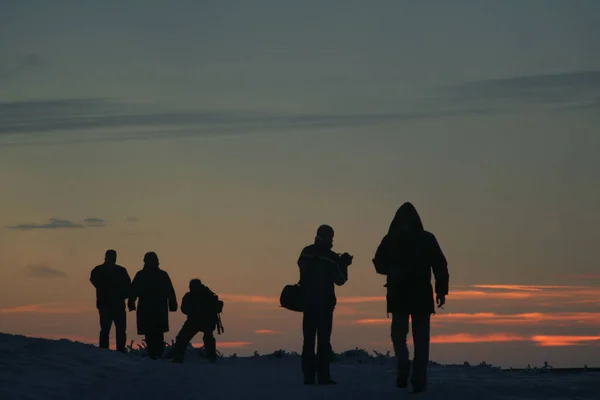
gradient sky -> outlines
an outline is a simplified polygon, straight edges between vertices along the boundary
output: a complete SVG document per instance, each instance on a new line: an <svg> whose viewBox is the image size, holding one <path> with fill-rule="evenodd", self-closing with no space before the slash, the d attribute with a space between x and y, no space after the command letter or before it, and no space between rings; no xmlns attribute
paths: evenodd
<svg viewBox="0 0 600 400"><path fill-rule="evenodd" d="M427 229L435 233L449 261L451 289L446 308L434 317L432 358L439 362L485 361L505 366L598 364L600 357L600 275L597 248L600 238L600 2L594 0L462 1L178 1L0 1L0 331L53 338L67 337L94 343L99 329L89 271L103 260L104 250L114 247L132 277L141 266L144 252L154 250L171 276L180 300L190 278L199 277L225 299L225 334L217 338L225 353L300 349L300 315L277 308L281 287L298 279L296 260L303 246L312 242L317 225L329 222L336 230L335 250L355 254L348 284L339 290L333 341L335 351L358 347L382 351L391 350L382 276L376 275L370 261L398 206L407 200L417 205ZM182 325L182 313L171 314L171 339ZM132 312L129 317L129 338L139 341Z"/></svg>

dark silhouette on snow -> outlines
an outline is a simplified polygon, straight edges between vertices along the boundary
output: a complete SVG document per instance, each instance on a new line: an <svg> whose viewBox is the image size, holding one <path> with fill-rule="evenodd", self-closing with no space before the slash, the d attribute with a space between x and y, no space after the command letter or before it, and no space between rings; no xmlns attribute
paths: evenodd
<svg viewBox="0 0 600 400"><path fill-rule="evenodd" d="M190 281L189 287L190 291L184 295L181 305L181 310L183 314L187 315L187 319L178 334L175 342L173 354L173 362L183 362L185 351L193 337L199 332L203 332L203 341L207 357L210 362L215 363L217 358L216 343L214 332L219 322L219 313L222 312L223 302L219 300L218 296L213 292L198 279L194 279Z"/></svg>
<svg viewBox="0 0 600 400"><path fill-rule="evenodd" d="M302 367L305 384L314 384L316 374L319 384L336 384L331 378L329 365L331 360L331 340L333 313L337 301L334 284L340 286L346 283L348 276L348 267L352 262L353 257L348 252L340 256L332 251L334 231L329 225L323 225L318 228L314 244L308 246L303 249L298 260L300 275L299 285L302 291L303 303L303 334ZM315 341L317 341L317 353L315 358Z"/></svg>
<svg viewBox="0 0 600 400"><path fill-rule="evenodd" d="M407 387L411 367L406 339L409 331L409 316L412 322L412 331L415 351L412 369L411 383L415 392L425 391L427 383L427 367L429 360L430 328L430 317L435 311L431 281L431 270L434 274L436 301L439 307L445 305L445 297L448 293L449 279L446 259L434 235L424 230L421 219L414 206L407 202L400 207L392 222L387 235L383 239L378 248L373 262L377 273L387 276L387 312L392 314L391 336L398 363L397 387Z"/></svg>
<svg viewBox="0 0 600 400"><path fill-rule="evenodd" d="M130 298L128 304L130 311L136 310L136 300L140 299L137 305L137 330L139 335L144 335L149 357L154 360L160 358L164 350L164 333L169 331L169 311L173 312L177 311L177 301L174 288L168 273L159 268L159 260L155 252L147 252L144 257L144 266L142 270L138 271L133 280Z"/></svg>
<svg viewBox="0 0 600 400"><path fill-rule="evenodd" d="M93 268L89 279L96 290L96 306L99 312L100 323L99 348L109 348L109 336L112 325L114 322L116 333L116 347L117 351L126 353L126 300L129 296L130 292L131 280L127 270L121 266L116 264L117 254L115 250L107 250L105 254L105 262Z"/></svg>

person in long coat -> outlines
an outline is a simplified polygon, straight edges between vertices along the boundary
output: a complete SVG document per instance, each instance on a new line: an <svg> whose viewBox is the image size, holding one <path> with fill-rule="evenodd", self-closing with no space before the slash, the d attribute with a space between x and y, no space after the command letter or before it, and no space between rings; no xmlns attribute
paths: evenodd
<svg viewBox="0 0 600 400"><path fill-rule="evenodd" d="M137 330L139 335L144 335L149 357L154 360L160 358L164 350L164 333L169 332L169 311L176 312L178 307L175 291L168 273L159 267L159 260L155 252L147 252L144 257L144 267L135 276L132 283L131 294L128 304L130 311L136 310L137 322ZM136 299L138 303L136 308Z"/></svg>
<svg viewBox="0 0 600 400"><path fill-rule="evenodd" d="M439 307L443 306L448 293L449 277L446 259L435 236L424 229L421 219L415 207L407 202L399 208L390 226L388 233L383 239L376 252L373 262L377 273L387 276L387 312L392 314L391 336L398 365L397 386L402 388L407 387L411 367L407 344L407 337L409 330L409 317L412 324L412 331L414 347L411 382L415 393L425 391L427 384L427 368L429 360L430 330L430 317L435 313L434 290L431 283L432 271L435 278L435 298Z"/></svg>

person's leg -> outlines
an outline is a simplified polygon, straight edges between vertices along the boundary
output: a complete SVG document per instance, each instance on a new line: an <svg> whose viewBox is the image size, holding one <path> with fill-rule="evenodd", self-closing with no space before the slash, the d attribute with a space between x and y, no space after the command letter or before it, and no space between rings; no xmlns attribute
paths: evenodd
<svg viewBox="0 0 600 400"><path fill-rule="evenodd" d="M165 347L164 336L164 332L161 331L157 333L157 353L158 357L156 358L161 358L164 352Z"/></svg>
<svg viewBox="0 0 600 400"><path fill-rule="evenodd" d="M306 384L312 384L315 380L316 369L315 360L315 340L317 328L318 314L311 310L303 312L303 336L302 359L302 368L304 376L304 380Z"/></svg>
<svg viewBox="0 0 600 400"><path fill-rule="evenodd" d="M155 360L161 357L164 344L164 336L163 332L159 331L151 331L146 334L145 338L148 352L148 356L153 360Z"/></svg>
<svg viewBox="0 0 600 400"><path fill-rule="evenodd" d="M430 313L413 315L411 315L414 346L414 351L413 372L411 380L414 390L418 392L425 390L427 383L427 369L429 361L430 331Z"/></svg>
<svg viewBox="0 0 600 400"><path fill-rule="evenodd" d="M207 358L211 363L215 363L217 359L216 346L216 340L214 336L213 331L204 331L203 334L203 340L204 346L206 350Z"/></svg>
<svg viewBox="0 0 600 400"><path fill-rule="evenodd" d="M331 379L330 370L330 365L332 352L331 339L333 320L333 308L329 308L321 311L319 315L317 334L317 372L319 384L334 384L335 382Z"/></svg>
<svg viewBox="0 0 600 400"><path fill-rule="evenodd" d="M392 313L391 336L394 350L397 361L397 386L403 388L407 387L410 370L409 352L407 344L407 337L409 329L409 315L406 313Z"/></svg>
<svg viewBox="0 0 600 400"><path fill-rule="evenodd" d="M126 342L127 338L126 334L127 324L127 317L126 310L124 309L116 311L113 317L116 333L116 347L117 351L124 353L126 352Z"/></svg>
<svg viewBox="0 0 600 400"><path fill-rule="evenodd" d="M195 335L198 331L197 327L188 320L186 320L176 338L173 351L173 362L183 362L186 350L190 342Z"/></svg>
<svg viewBox="0 0 600 400"><path fill-rule="evenodd" d="M99 339L99 348L103 348L108 349L109 347L109 337L112 324L113 320L110 311L106 309L99 309L100 328Z"/></svg>

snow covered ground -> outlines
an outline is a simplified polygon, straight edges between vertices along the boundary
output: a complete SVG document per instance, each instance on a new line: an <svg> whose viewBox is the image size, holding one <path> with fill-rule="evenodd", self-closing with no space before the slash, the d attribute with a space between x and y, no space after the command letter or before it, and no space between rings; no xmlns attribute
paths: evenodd
<svg viewBox="0 0 600 400"><path fill-rule="evenodd" d="M504 371L488 367L434 366L430 368L430 387L427 393L409 396L408 391L395 389L393 359L340 357L332 366L332 373L339 385L325 387L303 385L298 356L268 357L225 358L215 365L208 364L201 357L194 357L184 364L173 364L167 361L152 361L135 352L125 355L108 350L102 350L90 345L63 340L57 341L0 334L0 399L199 399L282 399L286 400L307 399L394 399L409 398L453 400L477 399L481 400L508 399L600 399L600 372L565 373L530 371Z"/></svg>

